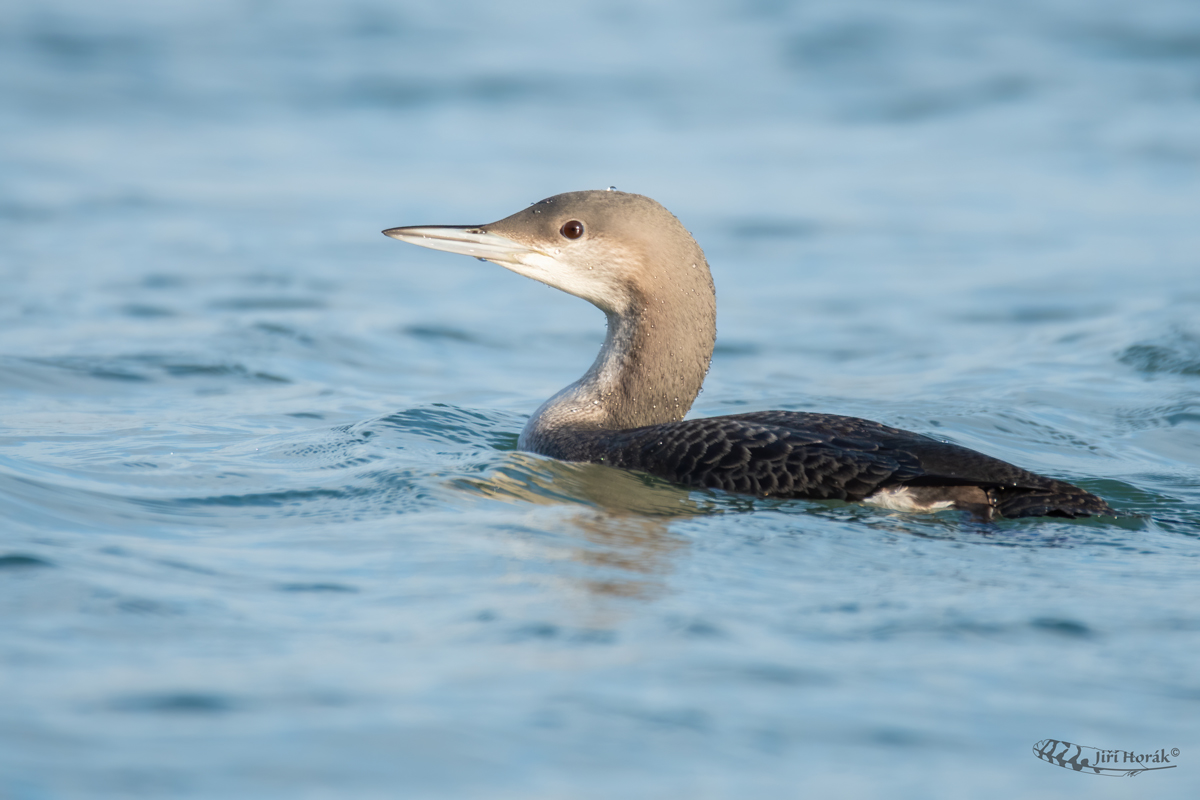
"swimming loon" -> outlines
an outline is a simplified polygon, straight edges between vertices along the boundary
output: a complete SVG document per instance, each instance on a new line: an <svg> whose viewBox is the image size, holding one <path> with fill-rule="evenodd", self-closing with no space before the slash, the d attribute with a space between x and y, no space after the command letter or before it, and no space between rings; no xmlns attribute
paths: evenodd
<svg viewBox="0 0 1200 800"><path fill-rule="evenodd" d="M964 510L977 519L1036 516L1074 517L1116 514L1104 500L1073 485L1035 474L978 452L920 434L853 417L793 411L767 411L685 420L709 367L715 341L715 290L703 251L675 216L649 197L610 190L570 192L550 197L499 221L487 225L398 227L382 231L387 236L424 247L475 256L589 301L607 314L607 337L594 363L581 378L554 395L535 412L519 437L519 448L566 461L599 463L649 473L686 485L760 496L847 500L902 511Z"/></svg>

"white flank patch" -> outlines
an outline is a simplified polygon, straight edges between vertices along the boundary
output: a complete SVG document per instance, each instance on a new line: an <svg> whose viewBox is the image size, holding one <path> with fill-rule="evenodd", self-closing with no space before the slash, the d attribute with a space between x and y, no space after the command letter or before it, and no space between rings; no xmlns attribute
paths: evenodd
<svg viewBox="0 0 1200 800"><path fill-rule="evenodd" d="M862 504L891 510L909 512L923 512L940 510L953 507L955 501L948 500L931 503L923 503L915 499L907 486L884 488L861 500Z"/></svg>

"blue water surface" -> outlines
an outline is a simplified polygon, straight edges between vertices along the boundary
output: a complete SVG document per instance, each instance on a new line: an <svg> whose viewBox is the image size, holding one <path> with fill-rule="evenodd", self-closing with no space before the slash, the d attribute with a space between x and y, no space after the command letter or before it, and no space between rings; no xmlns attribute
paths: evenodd
<svg viewBox="0 0 1200 800"><path fill-rule="evenodd" d="M297 798L1196 797L1200 781L1200 6L1190 0L689 2L463 3L7 0L0 8L0 775L3 798ZM643 476L518 453L515 440L529 412L588 367L604 335L601 312L495 266L388 241L378 231L401 224L483 224L557 192L610 186L653 196L681 218L707 251L718 291L720 339L697 416L779 407L850 414L936 435L1089 488L1129 515L1119 520L969 522L954 514L904 515L838 503L765 501L682 489ZM1114 778L1077 773L1036 759L1032 746L1047 738L1133 752L1180 749L1174 769Z"/></svg>

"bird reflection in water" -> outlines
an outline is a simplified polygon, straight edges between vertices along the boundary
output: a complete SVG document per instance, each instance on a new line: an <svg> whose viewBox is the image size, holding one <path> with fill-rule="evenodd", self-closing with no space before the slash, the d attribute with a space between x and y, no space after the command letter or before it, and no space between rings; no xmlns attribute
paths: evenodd
<svg viewBox="0 0 1200 800"><path fill-rule="evenodd" d="M453 484L476 495L503 502L563 507L566 512L556 518L561 521L560 534L576 541L566 545L567 557L585 567L584 573L573 584L585 589L588 594L649 600L666 591L665 580L688 541L670 529L673 521L713 513L717 504L697 498L697 494L654 477L598 465L561 462L520 452L509 453L503 465L484 478L459 478Z"/></svg>

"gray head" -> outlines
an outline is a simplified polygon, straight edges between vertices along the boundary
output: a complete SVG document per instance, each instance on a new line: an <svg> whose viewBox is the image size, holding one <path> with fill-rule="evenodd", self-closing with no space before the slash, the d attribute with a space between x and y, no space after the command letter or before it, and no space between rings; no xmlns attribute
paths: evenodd
<svg viewBox="0 0 1200 800"><path fill-rule="evenodd" d="M550 197L497 222L476 226L439 226L395 228L383 231L388 236L417 245L469 255L486 260L582 298L611 314L623 314L649 297L671 291L706 289L711 294L711 280L702 251L677 218L655 201L644 196L610 190L570 192Z"/></svg>
<svg viewBox="0 0 1200 800"><path fill-rule="evenodd" d="M553 431L568 428L627 428L681 419L698 393L710 362L715 336L715 298L710 273L702 251L680 222L662 206L647 197L609 190L574 192L552 196L500 221L480 226L430 226L395 228L383 231L388 236L421 246L469 255L486 260L589 301L607 313L608 331L604 347L585 376L542 405L522 435L522 447L556 453L547 442Z"/></svg>

